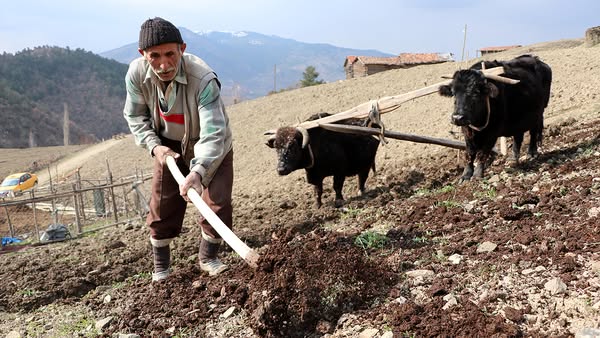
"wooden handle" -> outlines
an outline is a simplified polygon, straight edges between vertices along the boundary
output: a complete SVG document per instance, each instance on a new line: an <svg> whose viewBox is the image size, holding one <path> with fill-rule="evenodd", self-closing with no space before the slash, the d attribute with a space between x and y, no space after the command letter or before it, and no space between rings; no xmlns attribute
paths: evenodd
<svg viewBox="0 0 600 338"><path fill-rule="evenodd" d="M198 193L194 188L190 188L187 193L188 196L193 203L203 216L230 247L244 259L251 267L256 268L259 255L254 250L250 248L235 235L221 220L202 199ZM177 166L176 161L173 157L167 156L166 160L167 165L173 176L179 184L183 184L185 178Z"/></svg>

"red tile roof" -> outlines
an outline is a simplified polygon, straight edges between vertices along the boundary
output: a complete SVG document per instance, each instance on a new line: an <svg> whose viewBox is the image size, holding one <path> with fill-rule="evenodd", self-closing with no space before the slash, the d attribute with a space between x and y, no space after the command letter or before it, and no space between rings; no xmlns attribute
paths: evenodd
<svg viewBox="0 0 600 338"><path fill-rule="evenodd" d="M503 51L519 47L521 47L521 45L511 45L509 46L501 46L485 47L478 50L481 51L488 52L495 51Z"/></svg>
<svg viewBox="0 0 600 338"><path fill-rule="evenodd" d="M401 53L398 57L402 63L407 64L418 64L431 63L444 62L449 60L447 58L443 58L437 53Z"/></svg>
<svg viewBox="0 0 600 338"><path fill-rule="evenodd" d="M392 65L399 66L405 65L424 64L444 62L452 60L450 55L435 53L402 53L396 57L383 57L361 56L347 56L345 64L352 64L358 61L364 64Z"/></svg>

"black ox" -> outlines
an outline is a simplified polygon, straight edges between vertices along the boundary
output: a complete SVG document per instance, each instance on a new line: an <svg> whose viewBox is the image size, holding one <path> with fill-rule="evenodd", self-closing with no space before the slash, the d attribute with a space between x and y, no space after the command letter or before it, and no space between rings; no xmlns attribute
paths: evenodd
<svg viewBox="0 0 600 338"><path fill-rule="evenodd" d="M358 185L361 196L365 191L365 184L371 169L375 173L375 157L380 141L371 136L339 133L319 128L308 129L293 127L283 127L276 130L275 134L267 142L267 146L276 149L278 158L277 170L279 175L286 175L298 169L305 169L308 183L314 185L316 196L316 207L322 206L323 181L325 177L333 176L333 186L335 193L335 207L343 206L342 188L346 177L358 175ZM364 120L352 118L338 122L340 123L364 126ZM319 119L331 115L326 113L319 113L311 116L307 121Z"/></svg>
<svg viewBox="0 0 600 338"><path fill-rule="evenodd" d="M439 91L440 95L449 97L454 96L454 111L451 119L452 123L462 128L466 143L466 159L467 163L460 181L483 177L485 167L493 162L495 155L492 150L499 136L513 137L513 160L518 164L524 133L529 130L530 140L527 158L534 158L537 154L537 146L542 142L543 120L543 112L549 101L552 73L549 66L534 56L524 55L508 61L485 61L485 69L502 66L504 71L503 77L519 80L518 84L507 84L483 76L481 63L474 64L470 69L456 71L449 85L440 86ZM478 165L473 168L476 160Z"/></svg>

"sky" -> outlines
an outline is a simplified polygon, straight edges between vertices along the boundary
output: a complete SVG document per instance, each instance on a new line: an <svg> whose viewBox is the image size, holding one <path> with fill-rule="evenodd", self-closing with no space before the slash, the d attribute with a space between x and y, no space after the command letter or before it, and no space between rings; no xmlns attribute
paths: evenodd
<svg viewBox="0 0 600 338"><path fill-rule="evenodd" d="M159 16L193 31L248 31L287 38L308 43L325 43L340 47L359 49L372 49L392 54L407 53L453 53L456 61L475 57L480 48L492 46L521 45L572 38L584 38L586 28L600 26L600 0L451 0L369 0L365 1L345 0L177 0L170 1L140 0L12 0L2 2L3 17L0 21L0 52L15 53L24 49L43 45L84 49L98 54L137 41L140 26L146 19Z"/></svg>

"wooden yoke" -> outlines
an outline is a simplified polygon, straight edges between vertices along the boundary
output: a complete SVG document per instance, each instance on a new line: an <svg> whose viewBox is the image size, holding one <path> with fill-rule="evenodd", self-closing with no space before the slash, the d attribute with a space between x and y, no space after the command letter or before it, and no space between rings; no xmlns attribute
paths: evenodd
<svg viewBox="0 0 600 338"><path fill-rule="evenodd" d="M377 100L370 101L359 105L349 110L319 119L310 121L305 121L295 126L307 129L318 127L321 124L332 123L349 118L364 118L368 117L373 105L377 105L376 107L380 114L388 113L399 108L401 104L416 98L437 92L440 86L450 84L452 80L450 79L423 88L399 95L384 97ZM482 71L486 77L493 76L495 80L502 79L511 80L498 76L504 72L503 67L495 67ZM268 131L264 134L274 134L274 131Z"/></svg>

